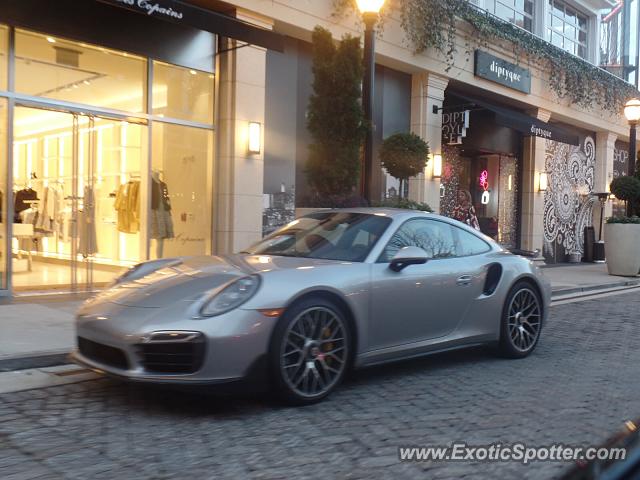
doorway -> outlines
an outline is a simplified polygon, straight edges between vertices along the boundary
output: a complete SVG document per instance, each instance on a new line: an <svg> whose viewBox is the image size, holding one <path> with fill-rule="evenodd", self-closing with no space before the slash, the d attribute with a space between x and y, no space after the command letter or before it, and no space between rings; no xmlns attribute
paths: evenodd
<svg viewBox="0 0 640 480"><path fill-rule="evenodd" d="M140 200L146 198L144 175L147 163L147 125L125 119L65 110L58 110L29 105L17 105L14 110L13 133L13 166L14 218L12 238L12 284L16 292L47 290L89 291L109 283L128 267L146 257L145 236L146 208L140 208Z"/></svg>

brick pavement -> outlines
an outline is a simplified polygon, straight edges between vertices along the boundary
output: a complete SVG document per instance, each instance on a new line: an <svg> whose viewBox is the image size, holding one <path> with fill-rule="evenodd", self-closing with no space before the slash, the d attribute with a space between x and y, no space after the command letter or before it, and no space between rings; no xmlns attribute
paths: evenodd
<svg viewBox="0 0 640 480"><path fill-rule="evenodd" d="M135 387L104 379L0 396L0 477L4 480L31 479L142 479L191 478L195 479L358 478L430 478L550 478L561 474L569 465L561 463L536 463L526 466L510 463L400 463L397 458L398 445L448 444L454 440L477 444L524 442L533 446L555 443L590 445L601 443L626 420L640 417L640 383L636 381L640 355L637 339L640 335L640 299L634 294L628 294L554 307L537 352L527 359L515 361L496 358L485 348L454 352L359 372L324 403L304 408L284 408L259 398L218 398Z"/></svg>

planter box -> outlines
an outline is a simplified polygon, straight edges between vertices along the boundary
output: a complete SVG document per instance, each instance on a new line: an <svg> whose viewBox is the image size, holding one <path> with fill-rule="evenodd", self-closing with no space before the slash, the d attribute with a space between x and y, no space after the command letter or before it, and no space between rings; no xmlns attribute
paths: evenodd
<svg viewBox="0 0 640 480"><path fill-rule="evenodd" d="M610 275L626 276L637 276L640 269L640 224L605 224L605 238L607 247L606 256L606 260L608 271Z"/></svg>

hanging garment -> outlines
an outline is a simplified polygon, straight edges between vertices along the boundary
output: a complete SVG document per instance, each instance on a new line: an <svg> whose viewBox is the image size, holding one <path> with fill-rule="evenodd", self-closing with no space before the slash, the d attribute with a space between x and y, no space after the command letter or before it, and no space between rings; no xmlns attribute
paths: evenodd
<svg viewBox="0 0 640 480"><path fill-rule="evenodd" d="M150 234L150 238L157 239L166 239L175 238L171 213L171 208L167 185L163 182L153 178L152 185L152 192Z"/></svg>
<svg viewBox="0 0 640 480"><path fill-rule="evenodd" d="M17 224L21 222L20 217L20 213L25 210L31 207L29 201L38 200L37 192L30 187L17 191L15 195L14 210L14 220Z"/></svg>
<svg viewBox="0 0 640 480"><path fill-rule="evenodd" d="M139 197L140 181L129 181L128 183L120 185L117 192L114 207L117 212L117 227L120 232L127 233L137 233L140 228L140 201Z"/></svg>
<svg viewBox="0 0 640 480"><path fill-rule="evenodd" d="M98 249L97 244L95 220L95 214L94 193L91 187L87 186L84 188L83 207L78 213L78 252L84 256L88 256L97 253Z"/></svg>
<svg viewBox="0 0 640 480"><path fill-rule="evenodd" d="M57 223L60 211L64 208L63 201L63 192L60 186L56 185L50 185L44 188L43 199L39 206L39 215L35 227L44 232L54 233L58 228Z"/></svg>

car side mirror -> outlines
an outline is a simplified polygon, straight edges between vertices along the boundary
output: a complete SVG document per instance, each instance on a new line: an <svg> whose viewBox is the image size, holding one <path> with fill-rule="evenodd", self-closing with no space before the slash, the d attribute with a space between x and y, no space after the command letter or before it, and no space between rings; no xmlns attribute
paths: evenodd
<svg viewBox="0 0 640 480"><path fill-rule="evenodd" d="M399 272L410 265L425 264L428 260L428 255L423 249L415 246L408 246L400 249L395 255L390 262L389 267L393 272Z"/></svg>

